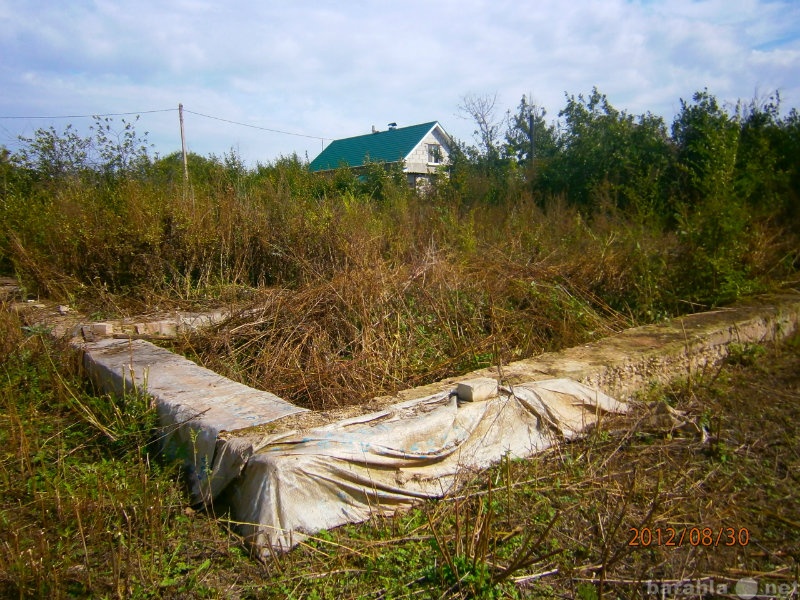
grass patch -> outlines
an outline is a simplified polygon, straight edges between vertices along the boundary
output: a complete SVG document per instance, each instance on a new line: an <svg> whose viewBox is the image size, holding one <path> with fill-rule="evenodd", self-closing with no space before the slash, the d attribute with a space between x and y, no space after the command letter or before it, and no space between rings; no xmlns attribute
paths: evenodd
<svg viewBox="0 0 800 600"><path fill-rule="evenodd" d="M241 551L235 538L227 534L212 520L188 511L179 468L162 463L154 454L155 412L146 397L131 395L118 399L96 395L84 385L79 368L70 352L58 346L44 332L24 332L16 315L4 306L0 308L0 452L0 597L60 597L111 598L214 597L221 585L217 569L238 582L241 575L260 571Z"/></svg>
<svg viewBox="0 0 800 600"><path fill-rule="evenodd" d="M319 410L360 403L373 398L502 362L506 363L599 337L622 329L631 321L582 288L556 283L546 267L518 265L513 276L500 269L490 271L456 263L443 252L431 252L408 265L392 266L377 258L370 266L355 267L326 281L306 284L294 289L260 291L236 316L211 330L198 332L173 346L175 350L228 377L260 389L268 390L297 404Z"/></svg>

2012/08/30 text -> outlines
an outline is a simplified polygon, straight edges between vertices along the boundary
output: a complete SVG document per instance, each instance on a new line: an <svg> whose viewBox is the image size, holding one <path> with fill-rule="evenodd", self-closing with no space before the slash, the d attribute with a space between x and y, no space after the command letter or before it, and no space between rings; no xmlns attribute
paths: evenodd
<svg viewBox="0 0 800 600"><path fill-rule="evenodd" d="M749 529L745 528L723 527L716 528L706 527L679 528L665 527L650 528L646 527L638 528L630 527L629 531L631 535L627 546L639 546L643 547L656 546L679 547L684 545L712 547L725 546L748 546L750 539Z"/></svg>

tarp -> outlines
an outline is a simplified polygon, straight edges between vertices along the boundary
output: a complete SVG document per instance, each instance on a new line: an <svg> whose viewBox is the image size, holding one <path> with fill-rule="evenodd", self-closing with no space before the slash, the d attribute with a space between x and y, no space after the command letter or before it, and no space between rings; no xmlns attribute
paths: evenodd
<svg viewBox="0 0 800 600"><path fill-rule="evenodd" d="M267 392L257 390L228 379L181 356L142 340L120 340L108 338L84 344L84 366L101 389L119 396L138 390L157 398L157 409L162 430L161 442L168 456L182 459L185 463L193 503L211 502L241 471L251 450L248 438L222 441L220 433L244 430L308 411Z"/></svg>
<svg viewBox="0 0 800 600"><path fill-rule="evenodd" d="M247 538L258 548L289 549L314 532L368 519L373 514L388 514L427 498L442 497L466 481L477 471L498 462L507 455L513 458L529 457L562 440L574 438L593 426L604 413L627 411L627 405L571 379L552 379L528 383L511 388L499 387L493 379L483 379L459 385L459 389L393 405L385 410L307 430L273 434L256 444L240 478L233 483L229 500Z"/></svg>

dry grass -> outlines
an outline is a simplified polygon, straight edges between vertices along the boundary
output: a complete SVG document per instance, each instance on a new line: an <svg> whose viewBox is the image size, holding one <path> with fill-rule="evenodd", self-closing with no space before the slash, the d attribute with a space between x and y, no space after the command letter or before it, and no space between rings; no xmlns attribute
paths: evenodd
<svg viewBox="0 0 800 600"><path fill-rule="evenodd" d="M7 598L137 598L213 596L209 589L235 588L233 599L241 593L242 579L258 578L262 570L242 553L236 537L225 533L213 519L197 517L187 509L179 468L163 464L153 452L154 411L145 398L131 396L117 400L94 395L86 388L73 354L55 345L43 331L24 331L18 317L4 305L0 305L0 528L0 597Z"/></svg>
<svg viewBox="0 0 800 600"><path fill-rule="evenodd" d="M177 472L161 464L150 452L151 410L134 397L117 401L92 395L82 384L70 358L38 332L23 331L17 317L3 309L0 402L0 594L10 597L196 598L498 598L502 597L643 598L658 585L669 597L677 586L726 586L730 592L741 578L752 577L765 589L796 585L800 560L800 513L797 490L800 473L800 337L780 347L739 346L723 369L692 381L650 391L634 413L609 419L588 437L525 461L506 461L476 478L456 495L397 516L319 533L295 550L261 564L247 557L237 537L221 526L227 521L188 510ZM681 412L680 420L665 420L665 404Z"/></svg>
<svg viewBox="0 0 800 600"><path fill-rule="evenodd" d="M631 323L587 290L563 284L549 264L514 265L508 257L486 258L483 266L458 264L447 253L430 248L413 263L394 267L378 259L370 265L357 265L326 280L290 289L267 291L224 325L184 341L176 347L218 372L310 408L323 409L339 407L502 362L510 362L548 350L569 346L616 331Z"/></svg>
<svg viewBox="0 0 800 600"><path fill-rule="evenodd" d="M508 461L481 476L458 497L428 504L408 514L320 534L298 549L263 566L245 557L238 540L211 517L186 511L179 475L149 454L152 420L145 404L94 396L67 357L36 331L22 332L14 314L0 312L0 595L23 597L253 597L299 598L500 597L637 598L646 593L645 581L711 577L725 585L749 574L765 582L796 582L798 558L798 342L749 364L755 351L741 348L740 361L704 381L653 391L648 400L667 401L709 433L650 425L645 411L608 423L589 438L523 462ZM390 187L379 202L340 184L275 170L269 177L216 178L190 198L174 187L134 180L113 191L65 187L34 197L8 195L1 207L0 266L18 272L28 289L105 315L141 310L143 306L202 306L230 300L241 312L210 334L184 339L179 349L219 372L314 409L333 408L479 368L577 344L635 324L701 308L719 292L685 288L693 247L658 223L636 223L614 209L589 217L557 200L542 208L521 190L493 205L440 193L424 198ZM797 272L797 235L766 221L755 223L725 267L727 294L771 284ZM661 531L748 531L748 545L629 546L633 528Z"/></svg>

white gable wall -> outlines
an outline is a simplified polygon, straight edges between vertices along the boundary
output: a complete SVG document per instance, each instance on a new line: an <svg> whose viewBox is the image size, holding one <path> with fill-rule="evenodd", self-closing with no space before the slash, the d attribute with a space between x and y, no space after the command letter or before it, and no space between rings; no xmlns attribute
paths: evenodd
<svg viewBox="0 0 800 600"><path fill-rule="evenodd" d="M408 155L405 160L405 171L411 174L432 174L436 172L437 168L449 161L450 148L449 146L450 142L439 126L437 125L426 135ZM437 144L441 147L442 162L438 164L432 164L428 162L428 144Z"/></svg>

